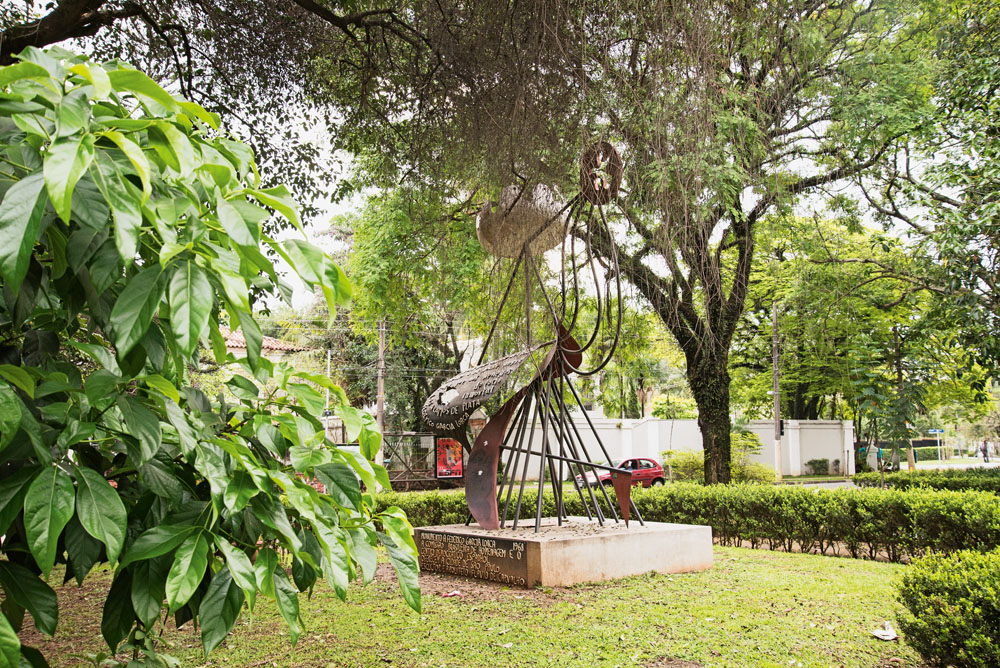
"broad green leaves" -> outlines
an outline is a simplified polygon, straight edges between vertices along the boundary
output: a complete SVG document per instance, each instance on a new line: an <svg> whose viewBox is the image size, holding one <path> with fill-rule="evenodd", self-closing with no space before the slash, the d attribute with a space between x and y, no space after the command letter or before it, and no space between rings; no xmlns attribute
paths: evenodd
<svg viewBox="0 0 1000 668"><path fill-rule="evenodd" d="M158 264L143 269L127 284L116 302L110 315L116 346L120 355L125 356L145 335L161 298L164 287L162 269Z"/></svg>
<svg viewBox="0 0 1000 668"><path fill-rule="evenodd" d="M167 577L165 592L169 610L172 612L188 601L203 577L207 565L208 543L203 532L198 532L185 539L177 549L174 560Z"/></svg>
<svg viewBox="0 0 1000 668"><path fill-rule="evenodd" d="M276 243L263 234L264 223L274 214L301 229L297 205L284 186L261 190L251 150L224 135L217 118L195 104L174 98L146 75L116 63L100 65L62 50L28 50L26 62L0 70L0 337L9 348L0 367L0 465L8 473L0 482L0 587L14 617L0 617L0 665L23 663L15 628L26 610L43 633L55 632L59 603L45 581L5 558L9 550L29 551L44 576L65 562L67 577L82 581L96 564L108 561L115 573L100 623L103 637L113 650L127 640L141 661L158 662L157 637L165 608L179 625L196 622L208 653L230 632L245 602L253 609L258 593L274 598L294 640L302 632L297 588L309 589L321 573L342 598L359 570L369 582L376 562L373 546L379 529L407 546L399 518L377 515L358 485L389 485L385 469L371 464L380 440L369 415L344 410L363 455L343 453L329 443L318 416L327 407L320 387L332 392L335 406L346 403L346 394L326 377L311 375L262 356L263 335L250 305L253 291L288 293L260 243L269 243L312 288L322 288L332 306L348 302L351 292L343 271L305 239ZM248 346L241 370L225 385L239 400L211 397L191 385L189 373L201 342L210 341L218 363L232 363L220 327L240 328ZM294 555L295 582L287 577L277 553ZM329 485L326 495L312 486L314 473Z"/></svg>
<svg viewBox="0 0 1000 668"><path fill-rule="evenodd" d="M238 616L244 600L244 594L233 578L228 567L224 567L213 578L199 609L199 614L202 621L202 640L206 657L223 640L232 628Z"/></svg>
<svg viewBox="0 0 1000 668"><path fill-rule="evenodd" d="M33 481L27 491L24 501L24 519L28 542L32 555L42 572L47 576L54 564L60 534L73 515L75 500L73 484L68 474L60 468L53 466L45 468Z"/></svg>
<svg viewBox="0 0 1000 668"><path fill-rule="evenodd" d="M83 135L83 138L65 138L54 141L44 158L44 178L49 197L59 217L65 222L69 223L72 195L77 182L87 169L94 157L94 141L92 135Z"/></svg>
<svg viewBox="0 0 1000 668"><path fill-rule="evenodd" d="M168 296L171 312L171 322L176 335L178 348L186 356L191 354L197 345L199 338L207 325L213 302L213 290L205 274L194 262L188 261L176 270L170 282Z"/></svg>
<svg viewBox="0 0 1000 668"><path fill-rule="evenodd" d="M37 172L17 182L7 190L0 207L0 277L16 291L24 279L32 249L36 240L45 203L42 174Z"/></svg>
<svg viewBox="0 0 1000 668"><path fill-rule="evenodd" d="M126 526L126 512L121 500L117 493L100 474L89 468L75 468L77 484L76 507L80 522L90 535L104 543L107 549L108 561L114 563L123 546Z"/></svg>

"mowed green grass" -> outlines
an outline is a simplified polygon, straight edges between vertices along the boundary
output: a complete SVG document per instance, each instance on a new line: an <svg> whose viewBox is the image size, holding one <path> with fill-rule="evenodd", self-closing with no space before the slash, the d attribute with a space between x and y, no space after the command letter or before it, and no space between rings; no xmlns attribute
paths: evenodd
<svg viewBox="0 0 1000 668"><path fill-rule="evenodd" d="M402 600L391 576L379 579L367 588L354 587L346 604L324 586L318 586L311 599L301 598L305 629L295 650L271 602L260 600L252 621L246 611L230 638L205 660L193 629L168 630L165 637L185 666L458 667L503 668L521 666L599 667L626 666L839 667L922 666L914 652L900 642L882 642L869 634L886 620L895 621L894 581L906 566L840 558L716 547L714 568L703 573L641 576L612 582L561 589L504 589L462 579L426 577L422 615L411 611ZM60 590L60 600L67 602L55 640L24 637L48 655L54 666L87 665L71 655L100 651L99 625L106 575L82 591L70 585ZM440 594L455 588L464 596L444 599Z"/></svg>

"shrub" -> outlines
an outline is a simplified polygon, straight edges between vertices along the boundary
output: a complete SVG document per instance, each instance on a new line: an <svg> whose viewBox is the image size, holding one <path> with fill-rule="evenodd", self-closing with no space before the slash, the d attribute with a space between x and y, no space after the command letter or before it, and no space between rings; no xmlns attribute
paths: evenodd
<svg viewBox="0 0 1000 668"><path fill-rule="evenodd" d="M830 464L829 459L822 458L824 459L813 459L806 462L806 467L812 475L828 475L830 468Z"/></svg>
<svg viewBox="0 0 1000 668"><path fill-rule="evenodd" d="M704 457L703 452L683 451L673 451L669 450L660 454L664 457L663 466L666 471L669 465L674 480L704 482Z"/></svg>
<svg viewBox="0 0 1000 668"><path fill-rule="evenodd" d="M904 575L899 586L898 596L905 609L898 616L899 627L907 643L916 649L933 667L983 668L1000 666L1000 550L987 553L961 551L948 555L931 555L915 562Z"/></svg>
<svg viewBox="0 0 1000 668"><path fill-rule="evenodd" d="M993 494L977 492L954 492L925 489L900 490L858 489L817 490L793 486L746 484L705 486L684 483L647 489L633 488L633 500L645 520L711 525L716 539L724 545L747 545L788 551L797 550L825 554L845 552L853 557L905 561L932 551L952 552L964 549L990 550L1000 545L1000 505ZM376 496L377 510L399 506L416 526L463 523L468 513L463 492L443 493L390 493ZM565 494L566 510L571 514L586 515L586 509L575 492ZM536 497L526 493L522 515L533 515ZM545 513L554 514L554 505L550 494L546 494Z"/></svg>
<svg viewBox="0 0 1000 668"><path fill-rule="evenodd" d="M902 489L917 487L958 491L973 490L1000 493L1000 468L972 468L970 469L951 469L904 471L885 474L885 483L887 487ZM868 472L854 475L852 479L856 485L863 487L876 487L881 486L882 477L877 473Z"/></svg>

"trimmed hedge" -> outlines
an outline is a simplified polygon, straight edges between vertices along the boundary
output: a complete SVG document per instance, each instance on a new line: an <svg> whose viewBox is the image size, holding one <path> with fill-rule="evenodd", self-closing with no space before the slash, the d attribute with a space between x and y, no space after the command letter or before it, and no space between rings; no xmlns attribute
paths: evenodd
<svg viewBox="0 0 1000 668"><path fill-rule="evenodd" d="M831 490L752 484L706 487L685 482L656 488L634 490L633 499L645 520L711 525L716 539L723 545L744 545L780 550L829 554L842 553L858 558L905 561L932 551L951 552L963 549L988 550L1000 545L1000 505L993 494L974 492L954 492L930 490L835 489ZM403 509L414 526L464 523L467 516L464 492L425 492L417 493L386 493L375 496L378 510L395 505ZM564 496L568 514L585 515L585 511L576 493ZM521 517L533 516L537 497L527 491ZM548 493L544 500L545 515L554 515L556 506Z"/></svg>
<svg viewBox="0 0 1000 668"><path fill-rule="evenodd" d="M986 468L918 470L913 472L905 471L885 474L885 483L887 487L899 489L924 488L958 491L982 491L1000 493L1000 468ZM862 487L881 487L881 475L876 472L854 474L852 479L855 484Z"/></svg>
<svg viewBox="0 0 1000 668"><path fill-rule="evenodd" d="M917 560L904 574L899 585L898 598L905 608L897 617L900 629L907 643L919 652L932 666L966 668L994 668L1000 665L1000 551L985 553L961 551L950 555L933 555Z"/></svg>

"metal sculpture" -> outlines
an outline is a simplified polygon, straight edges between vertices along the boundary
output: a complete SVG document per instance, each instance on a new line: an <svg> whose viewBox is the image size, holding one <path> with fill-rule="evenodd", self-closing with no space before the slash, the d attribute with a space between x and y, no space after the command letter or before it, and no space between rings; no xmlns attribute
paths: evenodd
<svg viewBox="0 0 1000 668"><path fill-rule="evenodd" d="M588 148L580 159L580 192L563 205L556 190L540 184L531 189L509 186L502 190L498 203L489 202L479 213L476 233L483 247L494 256L516 260L478 364L445 382L428 398L421 412L425 423L440 434L458 439L470 453L466 471L466 496L471 518L486 530L504 527L510 514L515 528L519 522L531 457L537 457L539 487L534 516L536 532L541 526L546 470L553 481L562 481L568 471L588 517L603 526L609 513L615 521L643 520L630 497L631 472L593 461L580 430L569 415L573 403L580 408L606 462L611 460L573 384L573 376L591 376L605 367L614 355L621 329L621 284L616 255L601 265L591 246L595 234L611 235L606 207L617 204L623 171L622 158L609 142L600 142ZM519 274L525 279L525 342L523 350L483 364L505 305ZM506 390L519 370L544 350L544 358L534 364L534 374L501 405L470 447L465 430L470 415L488 400ZM581 268L588 268L596 291L596 323L582 346L572 334L578 325ZM541 277L535 257L562 244L559 297L552 300ZM535 345L531 345L531 290L540 289L555 339ZM600 362L590 369L582 368L584 355L612 327L615 333ZM552 484L559 525L567 517L561 483ZM610 471L615 495L614 503L597 476L599 470ZM499 487L498 474L504 451L508 452ZM535 443L536 424L541 426L541 443ZM578 239L584 242L580 254L575 246ZM519 489L511 514L515 486Z"/></svg>

